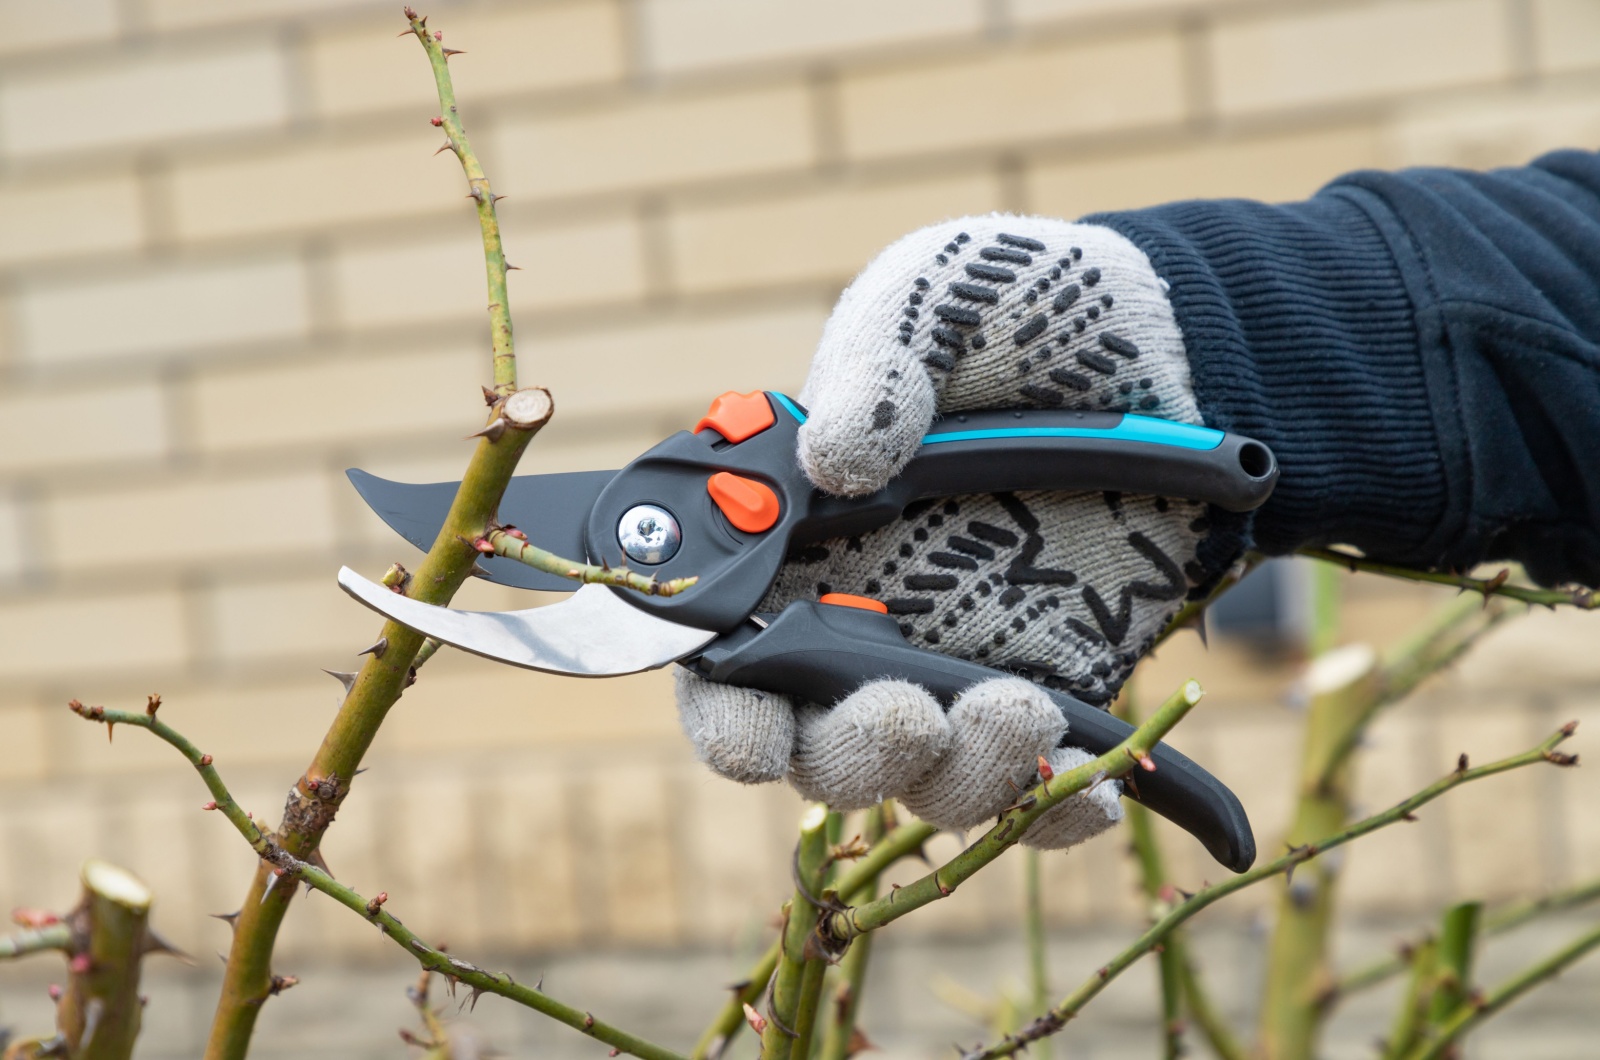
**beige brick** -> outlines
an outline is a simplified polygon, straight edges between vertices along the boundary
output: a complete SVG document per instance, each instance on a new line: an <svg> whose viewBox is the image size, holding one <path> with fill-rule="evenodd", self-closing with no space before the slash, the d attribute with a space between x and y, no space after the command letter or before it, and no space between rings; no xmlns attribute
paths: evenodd
<svg viewBox="0 0 1600 1060"><path fill-rule="evenodd" d="M80 390L75 381L73 388L29 389L17 386L0 398L0 472L34 472L71 465L159 459L168 452L165 407L159 386L144 384Z"/></svg>
<svg viewBox="0 0 1600 1060"><path fill-rule="evenodd" d="M1533 14L1538 62L1543 69L1563 71L1600 65L1600 7L1586 0L1533 0Z"/></svg>
<svg viewBox="0 0 1600 1060"><path fill-rule="evenodd" d="M1592 685L1600 679L1600 657L1594 650L1596 626L1593 614L1568 610L1552 611L1536 610L1505 624L1487 636L1451 672L1455 686L1480 694L1524 693L1529 689L1530 675L1536 675L1539 686L1551 687Z"/></svg>
<svg viewBox="0 0 1600 1060"><path fill-rule="evenodd" d="M0 0L0 23L8 28L0 42L0 53L21 52L105 39L114 36L118 28L117 0L56 0L50 3L40 3L35 0Z"/></svg>
<svg viewBox="0 0 1600 1060"><path fill-rule="evenodd" d="M528 10L501 7L488 11L439 12L434 21L446 33L445 44L468 53L451 61L453 83L467 115L482 101L496 95L616 81L624 73L625 55L618 6L610 2L555 3ZM396 21L386 7L379 16L356 26L312 37L308 45L311 82L319 111L339 115L375 109L409 107L436 113L437 97L419 46L412 39L397 44L390 29Z"/></svg>
<svg viewBox="0 0 1600 1060"><path fill-rule="evenodd" d="M386 738L396 751L422 753L521 749L621 743L634 744L654 742L675 746L680 734L672 704L671 675L667 671L591 682L494 666L450 650L428 664L417 684L406 693L407 709L393 714L386 724Z"/></svg>
<svg viewBox="0 0 1600 1060"><path fill-rule="evenodd" d="M1052 216L1077 217L1094 211L1142 207L1180 199L1242 197L1270 201L1288 201L1308 196L1329 180L1350 170L1384 164L1383 138L1377 129L1359 127L1254 140L1202 144L1179 150L1164 150L1083 162L1070 161L1033 167L1028 176L1028 209Z"/></svg>
<svg viewBox="0 0 1600 1060"><path fill-rule="evenodd" d="M193 239L306 230L326 231L342 224L406 217L421 213L454 211L469 225L473 216L464 196L465 183L458 161L448 152L430 157L438 139L430 131L393 139L318 144L257 155L248 159L180 166L172 172L173 212L179 235Z"/></svg>
<svg viewBox="0 0 1600 1060"><path fill-rule="evenodd" d="M0 604L0 678L23 679L86 677L117 671L145 672L182 665L188 657L179 596L172 591L100 596L62 596L14 597Z"/></svg>
<svg viewBox="0 0 1600 1060"><path fill-rule="evenodd" d="M666 775L658 764L631 762L624 775L606 775L585 785L585 796L593 833L586 837L580 872L587 886L597 889L605 902L607 938L622 944L661 944L677 941L680 929L679 910L671 822L675 810L667 797Z"/></svg>
<svg viewBox="0 0 1600 1060"><path fill-rule="evenodd" d="M647 97L618 107L509 121L496 128L493 141L504 188L509 194L536 196L575 195L678 182L759 174L807 166L813 159L810 107L806 92L796 85L765 89L748 89L727 95Z"/></svg>
<svg viewBox="0 0 1600 1060"><path fill-rule="evenodd" d="M1423 822L1397 825L1369 836L1347 847L1341 885L1348 902L1364 911L1406 909L1447 897L1433 856L1441 846L1442 819L1425 811ZM1406 713L1401 709L1383 716L1368 734L1355 758L1357 775L1352 786L1354 815L1357 819L1390 806L1437 779L1435 771L1425 768L1418 747L1438 738L1431 720Z"/></svg>
<svg viewBox="0 0 1600 1060"><path fill-rule="evenodd" d="M68 72L54 70L10 77L0 89L0 150L13 157L29 157L67 150L146 144L152 140L272 127L287 120L287 86L283 60L271 44L240 49L205 48L196 52L147 54Z"/></svg>
<svg viewBox="0 0 1600 1060"><path fill-rule="evenodd" d="M1545 151L1600 141L1600 100L1591 89L1546 89L1529 92L1483 93L1407 109L1392 118L1388 133L1394 163L1406 165L1443 165L1481 169L1524 164Z"/></svg>
<svg viewBox="0 0 1600 1060"><path fill-rule="evenodd" d="M0 229L6 236L0 243L0 264L20 263L73 255L134 249L142 239L138 185L131 176L74 181L27 182L0 187Z"/></svg>
<svg viewBox="0 0 1600 1060"><path fill-rule="evenodd" d="M475 387L490 376L488 352L463 350L377 357L363 356L206 374L196 379L191 397L200 447L213 452L272 446L292 446L450 431L459 437L482 426L482 407Z"/></svg>
<svg viewBox="0 0 1600 1060"><path fill-rule="evenodd" d="M94 851L100 831L98 807L93 794L82 790L58 792L54 799L24 802L0 821L4 828L0 833L0 873L4 874L7 893L17 906L61 910L76 892L81 865Z"/></svg>
<svg viewBox="0 0 1600 1060"><path fill-rule="evenodd" d="M1216 105L1224 114L1346 102L1505 79L1509 71L1509 47L1502 5L1494 0L1418 0L1408 3L1372 3L1288 12L1224 23L1214 30L1210 43Z"/></svg>
<svg viewBox="0 0 1600 1060"><path fill-rule="evenodd" d="M793 834L768 827L771 796L779 791L778 787L750 788L702 772L698 764L678 784L685 800L679 824L684 834L682 854L689 877L685 883L693 897L696 931L713 944L731 944L762 929L788 889L787 869ZM786 819L794 821L801 811L796 804Z"/></svg>
<svg viewBox="0 0 1600 1060"><path fill-rule="evenodd" d="M845 150L854 157L869 158L925 151L940 151L1173 123L1184 114L1179 41L1175 35L1165 32L1133 39L1117 39L1043 49L1000 49L976 59L849 76L840 82Z"/></svg>
<svg viewBox="0 0 1600 1060"><path fill-rule="evenodd" d="M230 559L239 560L328 548L334 538L329 484L321 474L300 473L266 477L191 478L132 489L99 489L89 493L61 493L42 502L46 562L57 570L84 571L131 564L170 565Z"/></svg>
<svg viewBox="0 0 1600 1060"><path fill-rule="evenodd" d="M0 784L39 780L47 775L51 762L44 706L23 704L0 707L0 744L6 751L0 755Z"/></svg>
<svg viewBox="0 0 1600 1060"><path fill-rule="evenodd" d="M234 0L221 4L208 0L142 0L143 17L152 25L163 28L178 28L266 18L280 18L299 14L328 13L363 7L379 7L391 11L394 5L372 0ZM405 25L396 12L395 22L403 30Z"/></svg>
<svg viewBox="0 0 1600 1060"><path fill-rule="evenodd" d="M826 314L820 304L814 308L783 309L705 317L681 317L615 330L552 336L537 345L538 375L568 414L590 416L600 413L614 416L626 409L659 408L674 401L700 408L709 397L730 389L768 388L797 392Z"/></svg>
<svg viewBox="0 0 1600 1060"><path fill-rule="evenodd" d="M769 62L778 59L820 54L830 57L851 49L908 45L926 40L979 32L985 20L980 0L881 0L868 6L844 0L815 0L803 5L767 0L649 0L641 8L647 62L655 71L674 72L715 65Z"/></svg>
<svg viewBox="0 0 1600 1060"><path fill-rule="evenodd" d="M487 319L482 245L475 231L447 241L350 247L340 251L335 262L341 317L350 327L387 326L448 317ZM637 224L631 219L615 219L593 224L504 232L507 260L520 267L507 278L512 308L538 310L639 299L645 293L643 254Z"/></svg>
<svg viewBox="0 0 1600 1060"><path fill-rule="evenodd" d="M1167 11L1215 5L1215 0L1009 0L1008 9L1010 16L1017 22L1025 24L1122 15L1132 12Z"/></svg>
<svg viewBox="0 0 1600 1060"><path fill-rule="evenodd" d="M203 348L207 354L233 343L298 337L306 332L308 316L302 266L295 260L270 259L261 261L151 268L129 275L70 284L41 284L23 290L17 314L24 356L37 363L66 363L101 357L131 357Z"/></svg>
<svg viewBox="0 0 1600 1060"><path fill-rule="evenodd" d="M389 837L395 855L386 872L391 911L428 940L447 936L460 949L479 948L485 943L478 890L472 874L459 872L460 866L482 864L474 832L484 798L471 777L457 765L416 774L390 792L387 799L396 824Z"/></svg>
<svg viewBox="0 0 1600 1060"><path fill-rule="evenodd" d="M567 825L572 811L568 801L570 784L565 774L547 768L509 770L485 782L486 801L482 826L484 840L482 881L485 887L487 908L497 910L496 933L502 946L552 948L576 943L583 925L578 889L578 862L582 856Z"/></svg>
<svg viewBox="0 0 1600 1060"><path fill-rule="evenodd" d="M13 581L21 576L26 566L26 546L24 536L24 521L21 507L14 498L0 494L0 585Z"/></svg>
<svg viewBox="0 0 1600 1060"><path fill-rule="evenodd" d="M735 205L681 210L670 221L675 283L691 291L824 279L843 282L860 270L883 246L912 229L953 216L992 211L1001 204L997 179L983 175L941 181L822 189L807 195Z"/></svg>
<svg viewBox="0 0 1600 1060"><path fill-rule="evenodd" d="M376 623L371 613L357 606L334 585L332 578L323 575L313 579L215 585L208 594L210 642L222 662L254 661L291 656L312 656L329 668L355 667L353 653L371 641Z"/></svg>

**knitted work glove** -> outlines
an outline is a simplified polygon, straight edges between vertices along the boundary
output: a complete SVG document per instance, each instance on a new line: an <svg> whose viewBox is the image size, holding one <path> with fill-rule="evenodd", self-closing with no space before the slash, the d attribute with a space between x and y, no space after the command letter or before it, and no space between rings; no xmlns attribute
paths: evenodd
<svg viewBox="0 0 1600 1060"><path fill-rule="evenodd" d="M750 784L787 777L803 795L849 810L895 795L917 816L943 827L965 830L995 815L1035 778L1040 754L1059 772L1087 761L1041 684L1104 707L1205 571L1197 551L1209 527L1204 503L1110 493L1020 493L963 496L912 506L899 522L862 536L808 546L785 565L762 609L838 591L883 599L911 642L1013 673L976 684L946 711L920 686L888 680L869 683L829 710L711 681L680 669L677 686L681 721L702 760L721 775ZM834 495L863 495L880 489L905 465L937 415L967 409L1045 407L1129 411L1199 424L1183 342L1160 279L1143 253L1111 229L1040 218L995 215L960 219L914 232L884 250L845 291L826 326L801 399L810 413L799 434L799 460L812 483ZM1108 782L1057 807L1024 836L1024 843L1047 848L1072 846L1121 819L1120 785Z"/></svg>

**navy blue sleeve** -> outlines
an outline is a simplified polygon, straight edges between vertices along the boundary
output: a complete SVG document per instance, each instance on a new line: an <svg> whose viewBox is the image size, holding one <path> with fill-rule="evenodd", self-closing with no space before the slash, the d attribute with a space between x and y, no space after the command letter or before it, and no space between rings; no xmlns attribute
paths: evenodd
<svg viewBox="0 0 1600 1060"><path fill-rule="evenodd" d="M1541 583L1600 584L1600 155L1570 150L1545 156L1528 167L1479 173L1434 169L1351 173L1302 203L1272 205L1236 200L1181 203L1085 218L1115 228L1144 249L1165 281L1189 352L1197 398L1208 423L1255 436L1274 448L1283 471L1275 496L1239 531L1268 554L1336 543L1355 545L1373 558L1416 567L1462 569L1496 558L1518 561Z"/></svg>

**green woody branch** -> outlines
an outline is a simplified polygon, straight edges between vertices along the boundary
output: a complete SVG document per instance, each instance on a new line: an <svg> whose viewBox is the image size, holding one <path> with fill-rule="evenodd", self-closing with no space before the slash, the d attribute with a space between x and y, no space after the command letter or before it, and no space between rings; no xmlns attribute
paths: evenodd
<svg viewBox="0 0 1600 1060"><path fill-rule="evenodd" d="M40 927L32 927L0 937L0 959L11 959L51 950L66 951L71 948L73 937L69 926L61 921Z"/></svg>
<svg viewBox="0 0 1600 1060"><path fill-rule="evenodd" d="M1475 592L1486 598L1497 596L1546 607L1569 606L1584 610L1600 608L1600 596L1591 590L1579 587L1548 590L1509 584L1509 570L1503 570L1491 578L1483 579L1444 572L1419 570L1371 561L1342 552L1324 549L1304 549L1298 554L1346 567L1349 571L1372 573L1398 579L1455 588L1464 592Z"/></svg>
<svg viewBox="0 0 1600 1060"><path fill-rule="evenodd" d="M1567 767L1576 763L1578 757L1554 750L1576 730L1576 722L1571 722L1530 750L1480 767L1468 768L1464 755L1456 770L1387 810L1367 818L1315 844L1294 847L1278 859L1186 897L1046 1015L998 1043L966 1053L962 1060L985 1060L1015 1054L1031 1042L1058 1032L1112 981L1144 955L1158 948L1172 931L1217 901L1271 877L1290 874L1299 866L1324 853L1396 823L1414 820L1414 811L1460 785L1541 762Z"/></svg>
<svg viewBox="0 0 1600 1060"><path fill-rule="evenodd" d="M650 1060L685 1060L678 1054L596 1019L593 1015L551 998L538 988L516 983L508 973L492 973L426 943L383 908L389 898L384 892L369 900L334 879L325 869L297 857L258 825L252 815L239 807L215 768L211 756L200 751L188 739L158 719L153 708L142 714L84 706L74 699L70 708L87 720L146 729L180 751L198 771L214 799L201 808L222 812L262 859L269 878L268 893L291 892L295 881L303 882L374 923L382 933L415 958L423 968L470 987L472 1000L484 993L495 994L542 1013L612 1047L616 1051ZM151 699L159 707L158 696Z"/></svg>
<svg viewBox="0 0 1600 1060"><path fill-rule="evenodd" d="M1123 775L1136 766L1153 766L1148 754L1200 700L1203 693L1197 682L1188 681L1121 744L1089 763L1045 781L1000 815L998 823L969 847L941 867L889 895L825 917L824 930L842 943L881 927L921 907L949 896L965 881L1017 843L1029 827L1050 808L1096 784Z"/></svg>

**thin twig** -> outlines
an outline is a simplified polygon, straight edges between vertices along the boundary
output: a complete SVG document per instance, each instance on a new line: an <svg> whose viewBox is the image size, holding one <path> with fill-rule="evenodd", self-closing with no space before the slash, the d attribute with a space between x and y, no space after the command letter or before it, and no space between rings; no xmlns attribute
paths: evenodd
<svg viewBox="0 0 1600 1060"><path fill-rule="evenodd" d="M458 158L467 179L470 197L474 200L481 233L486 269L494 365L495 393L503 397L516 390L516 363L506 286L507 268L495 206L496 196L461 123L448 63L450 51L442 46L443 32L427 30L425 16L420 17L408 6L404 11L412 32L425 48L434 76L441 112L432 122L447 135L446 145Z"/></svg>
<svg viewBox="0 0 1600 1060"><path fill-rule="evenodd" d="M478 551L497 555L521 562L535 569L588 584L595 583L630 589L646 595L668 597L676 595L696 584L698 577L683 577L660 583L653 575L646 577L623 567L599 566L565 559L531 544L517 532L496 527L472 544Z"/></svg>
<svg viewBox="0 0 1600 1060"><path fill-rule="evenodd" d="M1023 850L1024 902L1024 931L1027 945L1029 976L1029 1016L1035 1018L1048 1010L1051 993L1049 982L1047 940L1044 922L1041 880L1040 851L1030 847ZM1050 1060L1053 1051L1048 1041L1042 1043L1034 1055L1041 1060ZM858 945L870 939L870 935L856 943Z"/></svg>
<svg viewBox="0 0 1600 1060"><path fill-rule="evenodd" d="M1505 570L1490 578L1482 579L1444 572L1419 570L1371 561L1328 549L1302 549L1298 554L1343 566L1353 572L1364 572L1404 580L1451 587L1464 592L1475 592L1485 597L1498 596L1545 607L1569 606L1584 610L1600 608L1600 595L1589 589L1578 587L1567 589L1541 589L1508 583L1509 571Z"/></svg>
<svg viewBox="0 0 1600 1060"><path fill-rule="evenodd" d="M794 861L795 893L786 907L778 965L774 971L762 1043L762 1060L809 1060L809 1047L826 955L816 951L816 927L818 920L818 896L827 862L826 807L816 803L802 815Z"/></svg>
<svg viewBox="0 0 1600 1060"><path fill-rule="evenodd" d="M1463 1005L1450 1020L1422 1042L1408 1055L1407 1060L1439 1060L1448 1055L1455 1042L1520 998L1523 994L1569 967L1600 945L1600 927L1595 927L1545 958L1506 980L1492 991Z"/></svg>
<svg viewBox="0 0 1600 1060"><path fill-rule="evenodd" d="M0 937L0 959L10 959L50 950L69 951L73 944L73 934L70 926L61 922L37 928L28 928Z"/></svg>
<svg viewBox="0 0 1600 1060"><path fill-rule="evenodd" d="M966 1053L963 1060L987 1060L1016 1053L1031 1042L1059 1031L1112 981L1144 955L1155 949L1175 929L1215 902L1266 879L1289 872L1313 858L1392 824L1412 819L1414 811L1460 785L1544 761L1563 767L1574 764L1577 758L1554 750L1576 730L1576 722L1571 722L1530 750L1476 768L1458 769L1387 810L1367 818L1318 843L1293 848L1282 857L1195 893L1173 908L1047 1014L1001 1042Z"/></svg>
<svg viewBox="0 0 1600 1060"><path fill-rule="evenodd" d="M1149 719L1113 749L1090 762L1045 781L1000 815L998 823L965 850L932 872L882 898L825 917L825 930L841 942L881 927L918 908L949 896L964 882L1016 843L1030 826L1050 808L1100 782L1123 775L1147 758L1151 749L1200 701L1203 693L1198 683L1190 680L1168 699Z"/></svg>
<svg viewBox="0 0 1600 1060"><path fill-rule="evenodd" d="M864 1036L856 1029L871 952L872 937L868 935L854 941L839 962L840 975L821 1045L819 1060L847 1060L864 1046ZM882 842L894 821L892 802L885 802L866 810L864 832L869 850ZM877 896L879 879L876 874L858 890L843 894L847 902L870 900Z"/></svg>
<svg viewBox="0 0 1600 1060"><path fill-rule="evenodd" d="M509 974L488 972L424 942L384 908L387 893L369 900L308 861L296 858L239 806L220 776L210 755L202 753L191 741L150 713L137 713L83 705L75 700L69 706L82 717L111 726L122 725L146 729L178 750L194 766L214 798L202 808L222 812L270 868L276 889L292 890L296 881L305 883L367 919L425 969L466 984L475 996L488 992L528 1007L628 1054L651 1060L686 1060L679 1054L596 1019L593 1015L553 999L538 989L517 984Z"/></svg>

